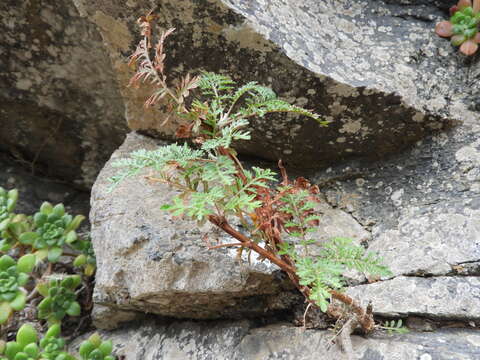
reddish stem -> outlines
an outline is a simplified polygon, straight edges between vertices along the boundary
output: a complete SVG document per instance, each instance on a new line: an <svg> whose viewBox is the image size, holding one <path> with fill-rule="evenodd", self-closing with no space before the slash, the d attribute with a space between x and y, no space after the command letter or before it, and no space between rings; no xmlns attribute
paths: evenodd
<svg viewBox="0 0 480 360"><path fill-rule="evenodd" d="M280 259L274 254L266 250L247 237L230 226L224 217L216 215L209 215L209 221L236 239L241 242L237 244L227 244L223 246L243 246L249 248L276 265L281 269L285 271L294 284L310 303L316 305L313 301L309 300L310 290L308 287L300 285L298 277L294 265L290 265L291 261L288 257ZM353 299L347 295L334 290L329 291L333 298L349 306L356 315L358 321L366 333L371 332L374 328L374 320L371 312L367 312ZM221 247L221 245L211 248Z"/></svg>

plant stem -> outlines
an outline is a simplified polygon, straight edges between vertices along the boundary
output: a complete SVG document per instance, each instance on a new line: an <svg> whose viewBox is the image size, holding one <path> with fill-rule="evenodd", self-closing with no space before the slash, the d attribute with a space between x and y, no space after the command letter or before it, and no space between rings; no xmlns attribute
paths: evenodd
<svg viewBox="0 0 480 360"><path fill-rule="evenodd" d="M238 244L226 244L229 246L237 245L249 248L270 261L286 272L294 284L310 303L316 306L316 305L313 301L309 300L310 289L308 287L300 285L298 276L296 274L296 270L289 257L280 259L272 253L266 250L247 237L230 226L224 216L210 215L208 218L210 222L241 242ZM370 306L366 311L352 298L347 295L334 290L329 291L333 298L349 306L356 315L356 319L366 333L373 331L375 327L375 325Z"/></svg>
<svg viewBox="0 0 480 360"><path fill-rule="evenodd" d="M230 226L225 218L217 215L211 215L208 217L210 222L241 242L243 246L251 249L256 252L261 256L266 258L279 267L288 273L295 273L295 269L278 258L271 253L264 249L244 235L236 230Z"/></svg>

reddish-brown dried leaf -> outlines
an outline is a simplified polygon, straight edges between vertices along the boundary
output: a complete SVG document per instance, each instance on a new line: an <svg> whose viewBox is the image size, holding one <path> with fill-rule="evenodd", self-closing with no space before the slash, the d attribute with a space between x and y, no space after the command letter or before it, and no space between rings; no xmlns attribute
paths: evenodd
<svg viewBox="0 0 480 360"><path fill-rule="evenodd" d="M185 124L180 125L177 130L175 136L178 138L190 138L192 134L192 128L194 124L193 122L187 125Z"/></svg>
<svg viewBox="0 0 480 360"><path fill-rule="evenodd" d="M452 36L453 34L453 24L449 21L442 21L442 22L436 24L435 31L438 36L443 37L447 38Z"/></svg>
<svg viewBox="0 0 480 360"><path fill-rule="evenodd" d="M478 44L474 41L471 39L466 41L461 45L460 49L461 50L459 51L468 56L473 55L478 49Z"/></svg>

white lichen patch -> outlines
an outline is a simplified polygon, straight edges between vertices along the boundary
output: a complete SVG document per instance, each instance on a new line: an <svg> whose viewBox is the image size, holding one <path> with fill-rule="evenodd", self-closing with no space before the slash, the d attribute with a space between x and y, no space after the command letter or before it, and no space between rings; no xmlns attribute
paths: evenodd
<svg viewBox="0 0 480 360"><path fill-rule="evenodd" d="M465 146L458 150L455 154L456 160L460 162L472 162L476 164L480 164L480 154L479 150L475 147L470 145L466 146Z"/></svg>
<svg viewBox="0 0 480 360"><path fill-rule="evenodd" d="M361 120L354 120L356 121L351 121L344 124L340 130L340 133L346 133L355 134L359 132L360 131L362 127Z"/></svg>

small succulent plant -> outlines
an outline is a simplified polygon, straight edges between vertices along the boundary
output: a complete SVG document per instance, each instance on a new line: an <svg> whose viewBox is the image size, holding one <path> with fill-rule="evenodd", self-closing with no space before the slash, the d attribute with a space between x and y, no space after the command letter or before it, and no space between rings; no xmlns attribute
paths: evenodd
<svg viewBox="0 0 480 360"><path fill-rule="evenodd" d="M18 198L18 191L14 189L7 192L4 188L0 187L0 251L3 252L8 251L11 247L14 240L14 234L12 234L13 226L11 226L12 222L16 222L14 220L15 216L13 212L15 208Z"/></svg>
<svg viewBox="0 0 480 360"><path fill-rule="evenodd" d="M81 252L75 259L73 263L73 266L83 268L83 271L86 276L91 276L95 273L96 267L96 260L92 244L90 239L83 240L79 240L72 244L73 248Z"/></svg>
<svg viewBox="0 0 480 360"><path fill-rule="evenodd" d="M48 259L48 261L53 263L57 261L63 253L63 246L67 244L70 245L75 242L78 238L75 230L79 227L85 216L78 215L74 218L65 211L63 204L59 204L53 207L50 203L46 202L41 205L40 211L35 214L33 218L34 224L36 231L32 232L26 232L21 235L19 239L20 243L32 246L39 260Z"/></svg>
<svg viewBox="0 0 480 360"><path fill-rule="evenodd" d="M39 343L42 350L41 355L41 360L75 360L75 357L71 356L71 355L64 351L66 343L64 339L59 337L61 330L60 324L55 324L50 326L45 335L40 341Z"/></svg>
<svg viewBox="0 0 480 360"><path fill-rule="evenodd" d="M38 338L36 330L29 324L24 324L18 329L16 337L16 341L12 341L5 343L0 346L0 360L35 360L39 358L40 352L39 348L37 344Z"/></svg>
<svg viewBox="0 0 480 360"><path fill-rule="evenodd" d="M33 270L36 260L34 254L23 255L17 262L14 259L7 255L0 256L0 325L6 322L14 311L19 311L24 308L26 301L26 292L23 288L27 283L29 279L29 273Z"/></svg>
<svg viewBox="0 0 480 360"><path fill-rule="evenodd" d="M460 52L466 55L472 55L476 53L480 39L479 27L480 21L480 0L467 0L460 0L457 5L450 8L450 13L451 17L449 21L443 21L437 24L435 30L437 35L447 38L451 38L451 43L455 46L460 46Z"/></svg>
<svg viewBox="0 0 480 360"><path fill-rule="evenodd" d="M113 347L111 341L102 341L101 337L96 333L95 333L80 345L79 352L82 360L116 360L111 354Z"/></svg>
<svg viewBox="0 0 480 360"><path fill-rule="evenodd" d="M16 203L18 199L18 191L15 189L11 190L7 192L3 187L0 187L0 223L1 223L11 216L10 215L13 211L16 205Z"/></svg>
<svg viewBox="0 0 480 360"><path fill-rule="evenodd" d="M35 329L30 324L23 324L17 332L16 341L11 341L0 346L0 360L76 360L76 358L64 351L65 345L65 340L58 337L60 333L60 325L52 325L47 331L44 337L43 337L38 344L38 335Z"/></svg>
<svg viewBox="0 0 480 360"><path fill-rule="evenodd" d="M76 295L74 291L81 283L81 277L78 275L66 276L63 280L57 279L53 279L45 283L41 283L37 285L37 290L44 298L38 305L38 317L41 319L46 319L50 325L51 324L60 323L63 318L67 315L74 316L79 316L81 312L80 304L76 300Z"/></svg>

